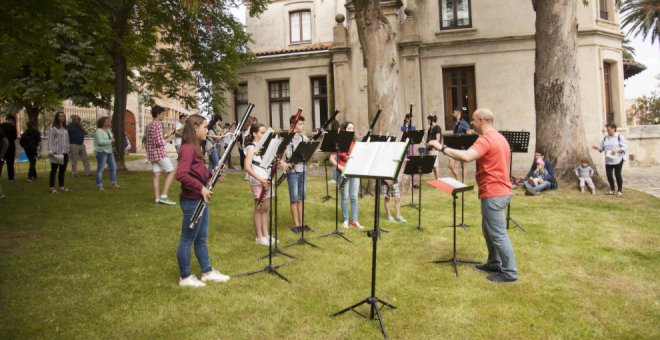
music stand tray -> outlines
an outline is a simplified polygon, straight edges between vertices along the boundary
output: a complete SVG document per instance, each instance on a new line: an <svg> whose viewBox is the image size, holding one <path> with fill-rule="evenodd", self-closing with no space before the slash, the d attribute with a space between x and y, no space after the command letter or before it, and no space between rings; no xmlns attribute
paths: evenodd
<svg viewBox="0 0 660 340"><path fill-rule="evenodd" d="M332 152L336 153L349 151L351 143L354 138L354 132L344 131L338 132L328 132L325 136L321 145L321 152ZM336 201L335 208L335 230L327 234L322 235L319 237L325 237L333 235L340 237L349 242L351 242L348 238L344 236L344 232L339 231L338 226L338 207L339 187L340 185L339 180L336 180L335 187L336 187L335 194ZM340 172L338 163L337 162L336 173L339 174Z"/></svg>
<svg viewBox="0 0 660 340"><path fill-rule="evenodd" d="M422 176L423 174L427 174L432 172L436 156L409 156L408 160L404 169L404 174L411 175L411 176L416 175ZM419 204L418 213L418 224L415 230L422 231L423 229L421 225L421 212L422 204L421 206L422 189L421 184L418 191L419 196L418 197Z"/></svg>
<svg viewBox="0 0 660 340"><path fill-rule="evenodd" d="M457 228L456 219L456 202L458 193L460 193L474 189L474 185L467 185L457 181L452 178L439 178L441 179L427 181L428 184L449 194L453 197L453 257L446 260L439 260L431 261L431 263L449 263L453 265L456 277L460 276L457 269L458 263L464 263L477 264L480 262L469 260L463 260L458 258L456 252L456 244L457 237L456 232Z"/></svg>
<svg viewBox="0 0 660 340"><path fill-rule="evenodd" d="M400 138L400 142L405 142L409 140L411 145L412 144L421 144L425 133L426 132L422 130L418 130L416 131L412 131L404 132Z"/></svg>

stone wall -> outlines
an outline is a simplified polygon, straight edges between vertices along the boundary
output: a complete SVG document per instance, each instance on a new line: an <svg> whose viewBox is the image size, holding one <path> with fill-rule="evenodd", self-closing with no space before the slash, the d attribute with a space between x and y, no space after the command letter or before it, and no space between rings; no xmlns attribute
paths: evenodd
<svg viewBox="0 0 660 340"><path fill-rule="evenodd" d="M660 125L639 125L637 126L629 126L626 136L628 141L629 159L630 165L644 167L660 165Z"/></svg>

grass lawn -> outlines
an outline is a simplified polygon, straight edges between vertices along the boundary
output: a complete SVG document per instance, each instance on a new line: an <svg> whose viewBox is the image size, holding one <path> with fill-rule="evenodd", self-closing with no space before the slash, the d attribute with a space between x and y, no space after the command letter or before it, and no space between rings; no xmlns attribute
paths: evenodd
<svg viewBox="0 0 660 340"><path fill-rule="evenodd" d="M354 229L347 233L353 244L336 237L317 238L334 228L334 200L320 203L325 192L324 177L311 176L305 219L315 230L308 239L321 247L295 246L284 250L298 258L275 257L274 261L291 284L267 274L233 278L227 284L214 284L198 289L177 287L178 270L175 253L181 226L180 207L153 205L150 172L119 173L120 191L96 192L93 177L66 178L73 192L48 195L47 173L41 173L37 183L25 183L22 172L11 184L2 177L2 185L9 197L0 201L0 338L194 338L217 339L293 338L306 339L382 338L377 321L368 321L351 312L331 319L328 315L369 296L372 241ZM449 264L429 264L430 260L450 258L452 250L451 197L424 185L423 232L416 232L417 210L402 208L408 224L381 223L392 232L384 234L378 246L377 296L399 308L382 310L388 334L394 339L465 338L660 338L660 199L628 189L623 198L600 195L594 197L566 188L530 198L517 191L512 202L512 217L528 230L510 230L521 278L515 284L493 284L469 265L460 265L458 278ZM256 259L266 253L266 247L255 245L251 216L251 191L240 173L229 173L226 181L217 185L212 203L209 245L213 265L229 275L262 268L267 263ZM458 256L463 259L485 260L486 250L481 231L479 203L475 192L466 193L465 221L472 227L458 230ZM286 188L280 191L281 240L285 245L297 239L291 232ZM360 221L366 226L373 225L373 197L360 200ZM176 181L170 196L177 199L180 186ZM192 272L199 276L199 265L193 259ZM411 197L404 195L404 205Z"/></svg>

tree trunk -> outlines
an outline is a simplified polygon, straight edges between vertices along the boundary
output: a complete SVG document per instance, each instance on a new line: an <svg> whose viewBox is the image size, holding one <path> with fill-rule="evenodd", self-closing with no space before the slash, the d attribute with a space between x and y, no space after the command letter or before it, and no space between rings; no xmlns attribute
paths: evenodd
<svg viewBox="0 0 660 340"><path fill-rule="evenodd" d="M123 3L114 14L114 21L112 25L116 40L112 45L111 55L113 60L114 82L114 100L112 122L112 129L115 140L115 144L114 151L118 170L127 170L124 159L125 139L125 115L127 103L128 87L128 67L124 49L120 42L124 39L128 32L128 23L131 6L127 3Z"/></svg>
<svg viewBox="0 0 660 340"><path fill-rule="evenodd" d="M536 50L534 86L536 118L536 148L545 151L545 157L554 163L557 181L575 183L574 170L584 156L590 159L582 116L580 111L577 34L578 28L576 15L577 11L577 0L532 0L536 14ZM593 179L598 183L602 183L597 175Z"/></svg>

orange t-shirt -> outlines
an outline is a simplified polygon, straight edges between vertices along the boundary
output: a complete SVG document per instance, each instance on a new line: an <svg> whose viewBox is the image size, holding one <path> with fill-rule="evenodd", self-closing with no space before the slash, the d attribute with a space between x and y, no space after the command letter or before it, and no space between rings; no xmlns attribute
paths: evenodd
<svg viewBox="0 0 660 340"><path fill-rule="evenodd" d="M492 130L480 136L470 148L478 153L480 157L476 162L476 179L479 190L479 198L487 198L512 195L512 186L510 180L510 147L506 139L497 130Z"/></svg>

